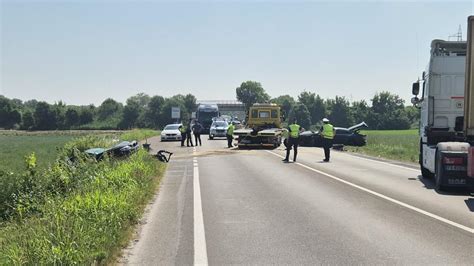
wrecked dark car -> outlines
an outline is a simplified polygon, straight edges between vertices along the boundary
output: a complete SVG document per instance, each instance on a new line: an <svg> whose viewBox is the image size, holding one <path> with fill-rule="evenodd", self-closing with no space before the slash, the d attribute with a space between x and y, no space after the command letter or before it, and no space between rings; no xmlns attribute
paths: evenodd
<svg viewBox="0 0 474 266"><path fill-rule="evenodd" d="M104 154L108 154L109 156L118 157L126 156L137 151L139 147L139 146L137 141L124 141L112 147L107 149L101 148L92 148L85 151L85 153L91 156L96 158L97 160L101 159L104 155Z"/></svg>
<svg viewBox="0 0 474 266"><path fill-rule="evenodd" d="M368 126L364 121L358 124L348 128L335 127L336 133L335 137L333 141L333 145L358 146L364 146L367 144L366 135L364 135L359 132L361 129L368 128ZM305 131L300 134L300 146L315 147L322 147L322 137L319 131Z"/></svg>

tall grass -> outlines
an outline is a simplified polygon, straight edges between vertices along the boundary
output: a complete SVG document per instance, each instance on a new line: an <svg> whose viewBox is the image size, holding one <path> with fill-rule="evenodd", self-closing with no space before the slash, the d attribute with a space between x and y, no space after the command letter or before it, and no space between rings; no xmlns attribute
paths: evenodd
<svg viewBox="0 0 474 266"><path fill-rule="evenodd" d="M130 141L133 140L144 140L151 137L156 136L160 134L160 131L149 129L132 129L134 130L127 131L121 135L121 139Z"/></svg>
<svg viewBox="0 0 474 266"><path fill-rule="evenodd" d="M0 211L4 220L0 224L0 265L25 264L53 265L58 264L91 264L108 262L126 241L128 229L140 218L144 204L152 195L166 166L158 162L142 150L125 159L106 158L99 163L86 156L80 151L88 147L107 145L108 139L88 136L78 139L68 144L60 151L57 159L48 169L40 170L36 164L36 156L33 154L27 157L24 171L20 173L8 173L15 182L9 184L14 188L1 197L2 207Z"/></svg>
<svg viewBox="0 0 474 266"><path fill-rule="evenodd" d="M418 130L379 130L377 131L362 131L361 133L367 135L367 145L363 147L347 147L346 149L350 151L384 158L409 162L418 162L419 150L419 139Z"/></svg>

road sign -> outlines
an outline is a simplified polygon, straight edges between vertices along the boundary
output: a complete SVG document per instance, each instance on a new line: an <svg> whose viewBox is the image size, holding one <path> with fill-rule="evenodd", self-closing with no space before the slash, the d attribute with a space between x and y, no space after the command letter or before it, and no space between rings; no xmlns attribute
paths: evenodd
<svg viewBox="0 0 474 266"><path fill-rule="evenodd" d="M172 107L171 110L171 118L174 119L180 119L180 108L178 107Z"/></svg>
<svg viewBox="0 0 474 266"><path fill-rule="evenodd" d="M192 119L196 119L196 112L192 112L191 117Z"/></svg>

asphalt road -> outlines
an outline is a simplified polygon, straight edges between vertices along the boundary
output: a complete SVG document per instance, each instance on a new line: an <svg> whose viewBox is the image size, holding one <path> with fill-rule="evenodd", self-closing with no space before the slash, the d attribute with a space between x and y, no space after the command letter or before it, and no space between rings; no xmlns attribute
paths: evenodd
<svg viewBox="0 0 474 266"><path fill-rule="evenodd" d="M452 194L440 194L436 192L432 181L422 179L417 169L409 166L377 161L340 152L332 152L331 163L322 163L323 153L320 148L300 148L298 163L283 163L280 156L284 154L283 148L272 150L249 150L227 149L225 140L207 140L203 139L203 146L195 148L181 148L177 142L160 143L157 139L152 140L152 148L169 150L175 152L157 196L148 209L136 238L124 252L124 263L132 265L251 264L457 264L472 265L474 261L474 197L466 193Z"/></svg>

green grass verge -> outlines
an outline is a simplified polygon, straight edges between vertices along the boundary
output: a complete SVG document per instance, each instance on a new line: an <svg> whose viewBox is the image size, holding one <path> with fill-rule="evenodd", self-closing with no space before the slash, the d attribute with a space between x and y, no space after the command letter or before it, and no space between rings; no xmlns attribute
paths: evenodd
<svg viewBox="0 0 474 266"><path fill-rule="evenodd" d="M347 151L360 153L372 156L415 163L418 162L419 150L419 137L418 130L380 130L376 131L362 131L361 133L367 135L367 145L363 147L346 147Z"/></svg>
<svg viewBox="0 0 474 266"><path fill-rule="evenodd" d="M82 150L88 147L108 144L110 140L104 138L87 136L68 143L60 152L58 157L48 169L40 170L36 164L36 156L28 156L26 169L20 173L0 173L0 180L2 189L7 186L14 187L7 194L4 189L0 193L0 211L4 220L0 224L0 265L25 264L58 265L108 263L127 241L130 229L140 218L145 204L153 194L165 169L165 164L160 163L142 150L125 159L118 160L107 158L99 163L83 155ZM73 154L74 160L67 160Z"/></svg>
<svg viewBox="0 0 474 266"><path fill-rule="evenodd" d="M151 137L160 135L160 131L149 129L134 129L132 130L124 132L121 136L120 136L122 140L129 140L127 141L136 140L144 140Z"/></svg>
<svg viewBox="0 0 474 266"><path fill-rule="evenodd" d="M0 171L13 172L19 171L25 168L24 157L34 152L38 160L36 165L40 168L45 168L55 160L58 154L58 150L67 142L72 140L78 137L91 135L95 136L108 137L124 140L142 140L154 136L159 135L159 131L147 129L136 129L128 131L75 130L61 131L40 131L36 132L18 131L0 131Z"/></svg>

